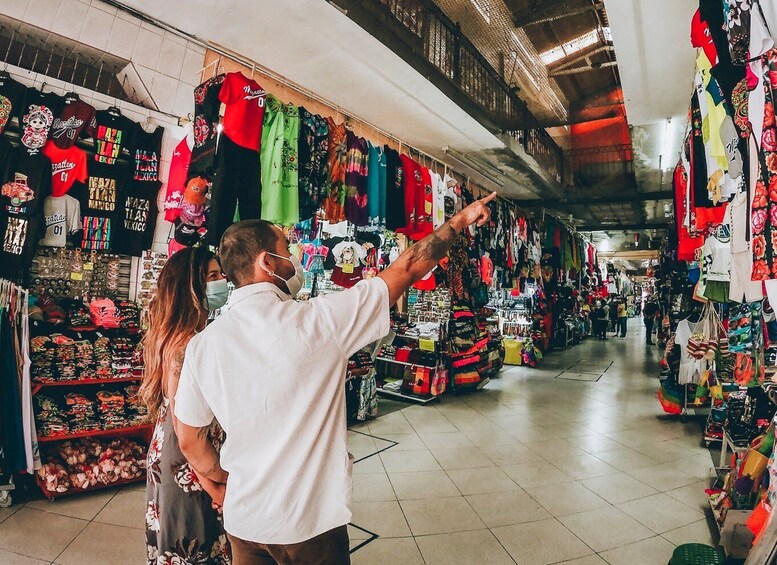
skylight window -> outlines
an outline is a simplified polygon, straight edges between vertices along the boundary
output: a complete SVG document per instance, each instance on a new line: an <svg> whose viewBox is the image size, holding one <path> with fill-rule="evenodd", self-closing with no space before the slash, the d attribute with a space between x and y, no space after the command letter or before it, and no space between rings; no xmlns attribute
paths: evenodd
<svg viewBox="0 0 777 565"><path fill-rule="evenodd" d="M490 9L488 4L488 0L470 0L473 5L488 24L490 24Z"/></svg>
<svg viewBox="0 0 777 565"><path fill-rule="evenodd" d="M598 43L600 40L599 30L595 28L588 32L563 44L548 50L540 54L540 57L546 65L554 63L579 52ZM611 31L608 26L602 29L602 34L606 41L612 41Z"/></svg>

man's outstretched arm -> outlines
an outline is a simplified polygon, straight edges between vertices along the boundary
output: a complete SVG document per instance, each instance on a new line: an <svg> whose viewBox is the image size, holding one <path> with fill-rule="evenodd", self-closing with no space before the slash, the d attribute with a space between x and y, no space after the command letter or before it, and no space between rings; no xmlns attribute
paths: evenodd
<svg viewBox="0 0 777 565"><path fill-rule="evenodd" d="M389 300L391 305L395 304L404 293L416 282L425 276L440 261L445 257L462 231L474 223L479 227L485 224L490 219L490 211L487 204L497 196L495 192L488 196L472 203L427 237L416 243L400 255L398 259L379 275L387 285L389 290Z"/></svg>

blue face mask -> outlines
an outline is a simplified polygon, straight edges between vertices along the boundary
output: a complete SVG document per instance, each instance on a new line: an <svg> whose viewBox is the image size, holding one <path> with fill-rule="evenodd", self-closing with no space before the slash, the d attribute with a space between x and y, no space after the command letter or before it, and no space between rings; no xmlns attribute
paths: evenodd
<svg viewBox="0 0 777 565"><path fill-rule="evenodd" d="M224 306L228 300L229 292L228 284L226 278L214 281L208 281L206 284L206 294L205 305L209 310L214 311Z"/></svg>

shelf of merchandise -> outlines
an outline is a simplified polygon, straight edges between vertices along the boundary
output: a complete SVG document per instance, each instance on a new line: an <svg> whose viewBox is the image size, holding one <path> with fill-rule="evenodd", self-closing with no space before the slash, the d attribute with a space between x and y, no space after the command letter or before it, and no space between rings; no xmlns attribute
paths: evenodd
<svg viewBox="0 0 777 565"><path fill-rule="evenodd" d="M114 482L105 484L99 483L86 489L78 488L71 488L64 492L54 492L47 490L45 484L36 473L35 478L36 483L46 497L50 500L70 495L77 494L86 493L135 483L144 482L146 478L145 470L140 476L130 479L120 479Z"/></svg>
<svg viewBox="0 0 777 565"><path fill-rule="evenodd" d="M140 381L142 380L143 376L134 376L130 377L94 379L88 379L65 381L33 381L32 396L36 395L43 388L51 387L72 386L95 385Z"/></svg>
<svg viewBox="0 0 777 565"><path fill-rule="evenodd" d="M379 386L377 389L378 394L385 396L407 400L418 403L423 404L427 404L439 398L438 396L422 397L414 396L406 394L385 389Z"/></svg>
<svg viewBox="0 0 777 565"><path fill-rule="evenodd" d="M132 426L102 430L96 430L88 431L72 434L52 436L39 436L38 440L42 443L46 443L63 441L91 437L118 436L127 435L139 432L151 432L155 424L149 423Z"/></svg>

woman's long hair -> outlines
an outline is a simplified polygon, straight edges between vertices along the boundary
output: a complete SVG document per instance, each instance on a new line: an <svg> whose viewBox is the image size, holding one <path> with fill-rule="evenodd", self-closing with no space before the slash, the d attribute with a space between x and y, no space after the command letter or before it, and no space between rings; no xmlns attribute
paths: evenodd
<svg viewBox="0 0 777 565"><path fill-rule="evenodd" d="M158 279L156 296L150 303L148 313L148 330L143 339L145 372L139 395L152 416L156 417L163 402L165 377L173 371L179 371L186 345L195 334L204 329L207 323L208 311L203 305L206 294L206 280L209 263L214 256L206 247L182 249L171 257L162 270Z"/></svg>

